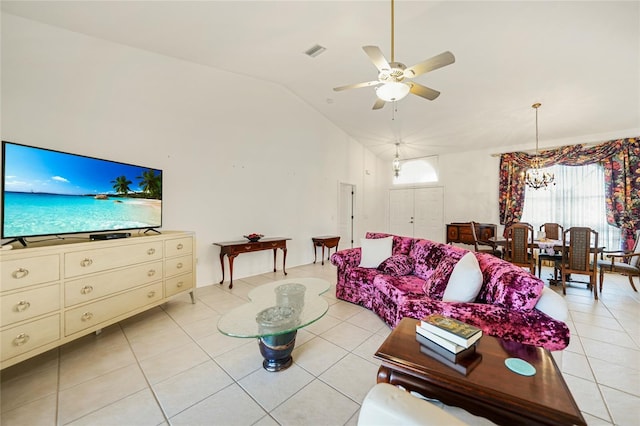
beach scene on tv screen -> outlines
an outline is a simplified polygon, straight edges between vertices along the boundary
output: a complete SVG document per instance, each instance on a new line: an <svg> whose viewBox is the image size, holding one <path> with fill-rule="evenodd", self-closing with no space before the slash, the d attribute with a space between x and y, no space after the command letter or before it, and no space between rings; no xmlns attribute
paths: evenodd
<svg viewBox="0 0 640 426"><path fill-rule="evenodd" d="M3 237L13 237L144 228L161 227L162 197L162 176L161 171L144 167L13 144L5 144Z"/></svg>

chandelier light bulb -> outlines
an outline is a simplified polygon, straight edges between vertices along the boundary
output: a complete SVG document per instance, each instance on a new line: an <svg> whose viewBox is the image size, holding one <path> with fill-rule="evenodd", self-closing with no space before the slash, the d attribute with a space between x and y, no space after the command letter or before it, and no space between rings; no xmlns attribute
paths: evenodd
<svg viewBox="0 0 640 426"><path fill-rule="evenodd" d="M393 168L394 175L397 179L399 176L400 171L401 165L400 167L399 150L399 145L400 144L396 143L396 151L394 159L392 164Z"/></svg>

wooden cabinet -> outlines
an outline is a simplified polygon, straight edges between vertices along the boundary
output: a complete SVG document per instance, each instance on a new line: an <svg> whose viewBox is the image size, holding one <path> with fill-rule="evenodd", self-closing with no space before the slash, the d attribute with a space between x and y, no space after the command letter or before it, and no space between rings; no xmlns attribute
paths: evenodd
<svg viewBox="0 0 640 426"><path fill-rule="evenodd" d="M463 244L474 245L473 235L472 235L470 222L463 223L455 223L447 224L446 227L447 234L446 243L459 243ZM476 234L480 240L488 240L491 238L496 236L496 232L497 226L494 224L476 223Z"/></svg>
<svg viewBox="0 0 640 426"><path fill-rule="evenodd" d="M42 243L30 243L28 247L0 251L0 368L4 368L56 347L165 302L168 298L188 291L192 298L195 285L195 235L189 232L166 231L159 235L142 235L124 239L75 243L64 240Z"/></svg>

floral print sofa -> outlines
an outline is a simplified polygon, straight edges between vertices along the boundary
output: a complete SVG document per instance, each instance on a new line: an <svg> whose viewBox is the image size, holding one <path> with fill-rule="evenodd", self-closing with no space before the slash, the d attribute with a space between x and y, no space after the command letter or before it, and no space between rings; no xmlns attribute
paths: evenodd
<svg viewBox="0 0 640 426"><path fill-rule="evenodd" d="M393 235L392 255L377 268L360 268L361 248L341 250L331 256L331 263L337 267L336 297L340 299L363 306L375 312L392 328L404 317L422 318L432 313L439 313L469 323L482 329L484 333L503 339L537 346L552 350L562 350L569 344L570 332L563 320L566 315L558 314L556 319L541 310L544 283L532 274L490 254L473 252L478 262L482 276L480 291L473 302L444 302L442 298L455 265L469 251L458 247L427 240ZM546 288L545 296L549 293L545 306L557 305L551 309L545 309L548 313L566 312L566 304L560 296ZM392 236L388 234L369 232L365 238L383 238Z"/></svg>

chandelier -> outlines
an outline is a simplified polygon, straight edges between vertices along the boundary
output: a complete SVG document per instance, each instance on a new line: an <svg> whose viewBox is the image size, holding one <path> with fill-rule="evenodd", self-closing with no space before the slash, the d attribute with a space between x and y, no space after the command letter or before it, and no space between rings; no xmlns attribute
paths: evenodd
<svg viewBox="0 0 640 426"><path fill-rule="evenodd" d="M549 185L555 185L555 177L553 173L545 172L542 171L542 160L539 156L538 147L538 109L541 105L541 103L536 103L532 105L536 112L536 145L535 156L532 160L529 169L526 174L525 181L526 185L531 188L536 190L542 188L546 189Z"/></svg>
<svg viewBox="0 0 640 426"><path fill-rule="evenodd" d="M397 179L399 177L400 169L399 148L399 143L396 143L396 151L394 159L392 164L393 168L394 175Z"/></svg>

